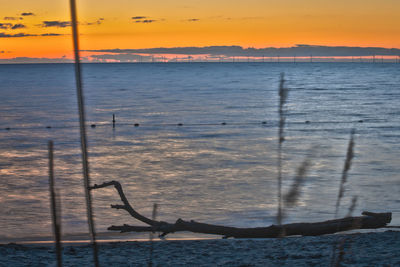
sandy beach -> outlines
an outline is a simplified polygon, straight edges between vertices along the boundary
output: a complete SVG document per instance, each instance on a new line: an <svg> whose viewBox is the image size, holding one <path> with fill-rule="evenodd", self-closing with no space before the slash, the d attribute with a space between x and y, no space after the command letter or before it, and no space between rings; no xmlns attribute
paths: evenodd
<svg viewBox="0 0 400 267"><path fill-rule="evenodd" d="M329 235L318 237L295 237L279 239L227 239L170 241L140 242L115 242L101 243L99 247L100 260L101 266L148 266L151 245L153 247L153 253L152 262L153 266L330 266L334 244L343 244L343 259L340 266L400 266L400 231L387 231L378 233L362 233ZM40 244L31 245L10 243L5 245L0 245L1 266L56 266L56 259L53 246ZM70 245L63 246L63 260L64 266L88 266L92 264L92 251L89 245ZM335 252L340 253L340 249Z"/></svg>

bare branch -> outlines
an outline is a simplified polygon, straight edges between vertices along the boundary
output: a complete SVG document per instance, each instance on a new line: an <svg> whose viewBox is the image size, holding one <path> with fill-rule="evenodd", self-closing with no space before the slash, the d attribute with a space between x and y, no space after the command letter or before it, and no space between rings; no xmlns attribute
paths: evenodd
<svg viewBox="0 0 400 267"><path fill-rule="evenodd" d="M127 210L127 207L124 205L111 205L111 208L118 209L123 209Z"/></svg>
<svg viewBox="0 0 400 267"><path fill-rule="evenodd" d="M114 225L109 227L108 230L115 231L120 231L121 233L128 232L154 232L154 231L153 227L149 226L132 226L125 224L122 226L114 226Z"/></svg>
<svg viewBox="0 0 400 267"><path fill-rule="evenodd" d="M109 227L108 230L124 232L163 232L162 237L169 233L183 231L189 231L195 233L210 234L221 235L225 237L244 238L275 238L281 236L282 231L285 231L285 236L299 235L308 236L314 236L333 233L355 229L374 229L384 227L391 221L391 213L371 213L367 212L368 215L331 220L313 223L296 223L281 225L272 225L267 227L245 228L240 228L207 224L193 221L186 221L178 219L175 224L165 223L153 227L149 226L134 226L126 225Z"/></svg>
<svg viewBox="0 0 400 267"><path fill-rule="evenodd" d="M110 186L114 186L116 190L117 190L121 200L124 204L123 206L121 205L113 205L118 207L125 210L133 217L140 221L152 226L162 223L148 218L142 215L135 211L135 209L131 206L124 193L121 184L117 181L109 181L111 182L106 182L100 185L95 184L94 186L88 188L91 190L98 189Z"/></svg>
<svg viewBox="0 0 400 267"><path fill-rule="evenodd" d="M197 233L221 235L225 237L244 238L271 238L280 237L284 230L286 236L295 235L318 235L334 233L354 229L371 229L385 227L391 220L392 213L381 213L363 212L363 216L355 217L351 217L314 223L296 223L281 225L272 225L267 227L247 228L240 228L202 223L192 221L185 221L179 218L174 224L161 221L151 220L136 212L129 203L124 194L120 183L116 181L111 181L99 185L95 185L89 189L97 189L112 186L116 188L124 205L113 205L116 207L122 208L126 210L135 218L151 226L131 226L125 224L121 226L110 226L108 230L124 232L161 232L160 239L170 233L181 231L188 231Z"/></svg>

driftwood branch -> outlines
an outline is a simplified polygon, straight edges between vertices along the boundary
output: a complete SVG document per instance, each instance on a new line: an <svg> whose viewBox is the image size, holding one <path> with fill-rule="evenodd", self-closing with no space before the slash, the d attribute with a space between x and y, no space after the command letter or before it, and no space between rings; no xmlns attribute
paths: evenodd
<svg viewBox="0 0 400 267"><path fill-rule="evenodd" d="M345 218L313 223L296 223L281 225L272 225L267 227L245 228L241 228L215 225L190 221L186 221L179 219L174 223L169 223L150 219L136 212L127 199L123 191L120 183L116 181L111 181L99 185L95 185L89 189L97 189L110 186L114 186L118 192L121 199L124 205L113 205L112 207L126 210L131 216L140 221L145 223L150 226L131 226L125 224L121 226L110 226L108 230L124 232L162 232L161 237L171 233L181 231L188 231L196 233L221 235L225 237L244 238L271 238L296 235L309 236L314 236L339 232L356 229L373 229L385 227L391 221L392 213L381 213L363 212L362 216Z"/></svg>
<svg viewBox="0 0 400 267"><path fill-rule="evenodd" d="M130 204L123 191L121 184L117 181L109 181L111 182L106 182L100 185L95 184L94 186L88 188L91 190L112 186L114 186L118 193L124 205L111 205L111 208L121 209L125 209L130 215L140 221L152 226L157 225L159 222L150 219L136 212Z"/></svg>

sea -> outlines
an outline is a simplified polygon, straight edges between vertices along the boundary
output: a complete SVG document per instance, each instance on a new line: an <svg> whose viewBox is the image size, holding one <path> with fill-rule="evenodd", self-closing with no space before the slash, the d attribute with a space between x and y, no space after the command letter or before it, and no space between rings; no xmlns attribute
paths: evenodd
<svg viewBox="0 0 400 267"><path fill-rule="evenodd" d="M283 223L298 222L316 222L350 215L359 216L362 211L393 212L392 225L400 224L400 63L270 63L240 62L234 63L124 63L82 64L82 74L91 185L114 180L120 182L131 205L140 213L152 217L153 205L157 204L156 219L173 223L179 218L214 224L241 227L259 227L276 223L278 201L279 85L283 73L288 95L284 108L285 121L282 148L282 197L292 189L304 163L308 166L297 188L298 198L290 205L284 201ZM81 155L79 123L74 64L12 64L0 66L0 242L52 240L52 228L50 207L48 141L54 141L54 171L56 191L60 200L61 219L64 238L83 240L88 230ZM122 204L118 194L113 187L92 190L95 230L105 236L110 225L143 225L123 210L112 209L109 205ZM354 152L337 215L335 210L352 130L354 130ZM134 239L141 237L133 233L122 235L115 233L112 238ZM172 238L196 238L200 236L186 233L166 236Z"/></svg>

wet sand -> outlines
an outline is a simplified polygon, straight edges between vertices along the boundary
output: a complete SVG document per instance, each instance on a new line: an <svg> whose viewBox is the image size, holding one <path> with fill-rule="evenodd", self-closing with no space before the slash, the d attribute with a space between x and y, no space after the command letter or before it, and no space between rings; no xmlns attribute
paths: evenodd
<svg viewBox="0 0 400 267"><path fill-rule="evenodd" d="M336 253L343 253L343 259L340 266L400 266L400 231L386 231L378 233L367 233L341 234L316 237L294 237L279 239L228 239L165 241L148 242L138 241L99 243L100 266L147 266L149 262L150 246L154 247L152 261L153 266L330 266L334 245L342 243L344 249L337 249ZM0 246L0 266L56 266L56 259L53 246L40 244L19 244L12 243ZM64 266L87 266L92 265L92 251L89 245L78 244L74 245L68 244L63 246L63 260Z"/></svg>

